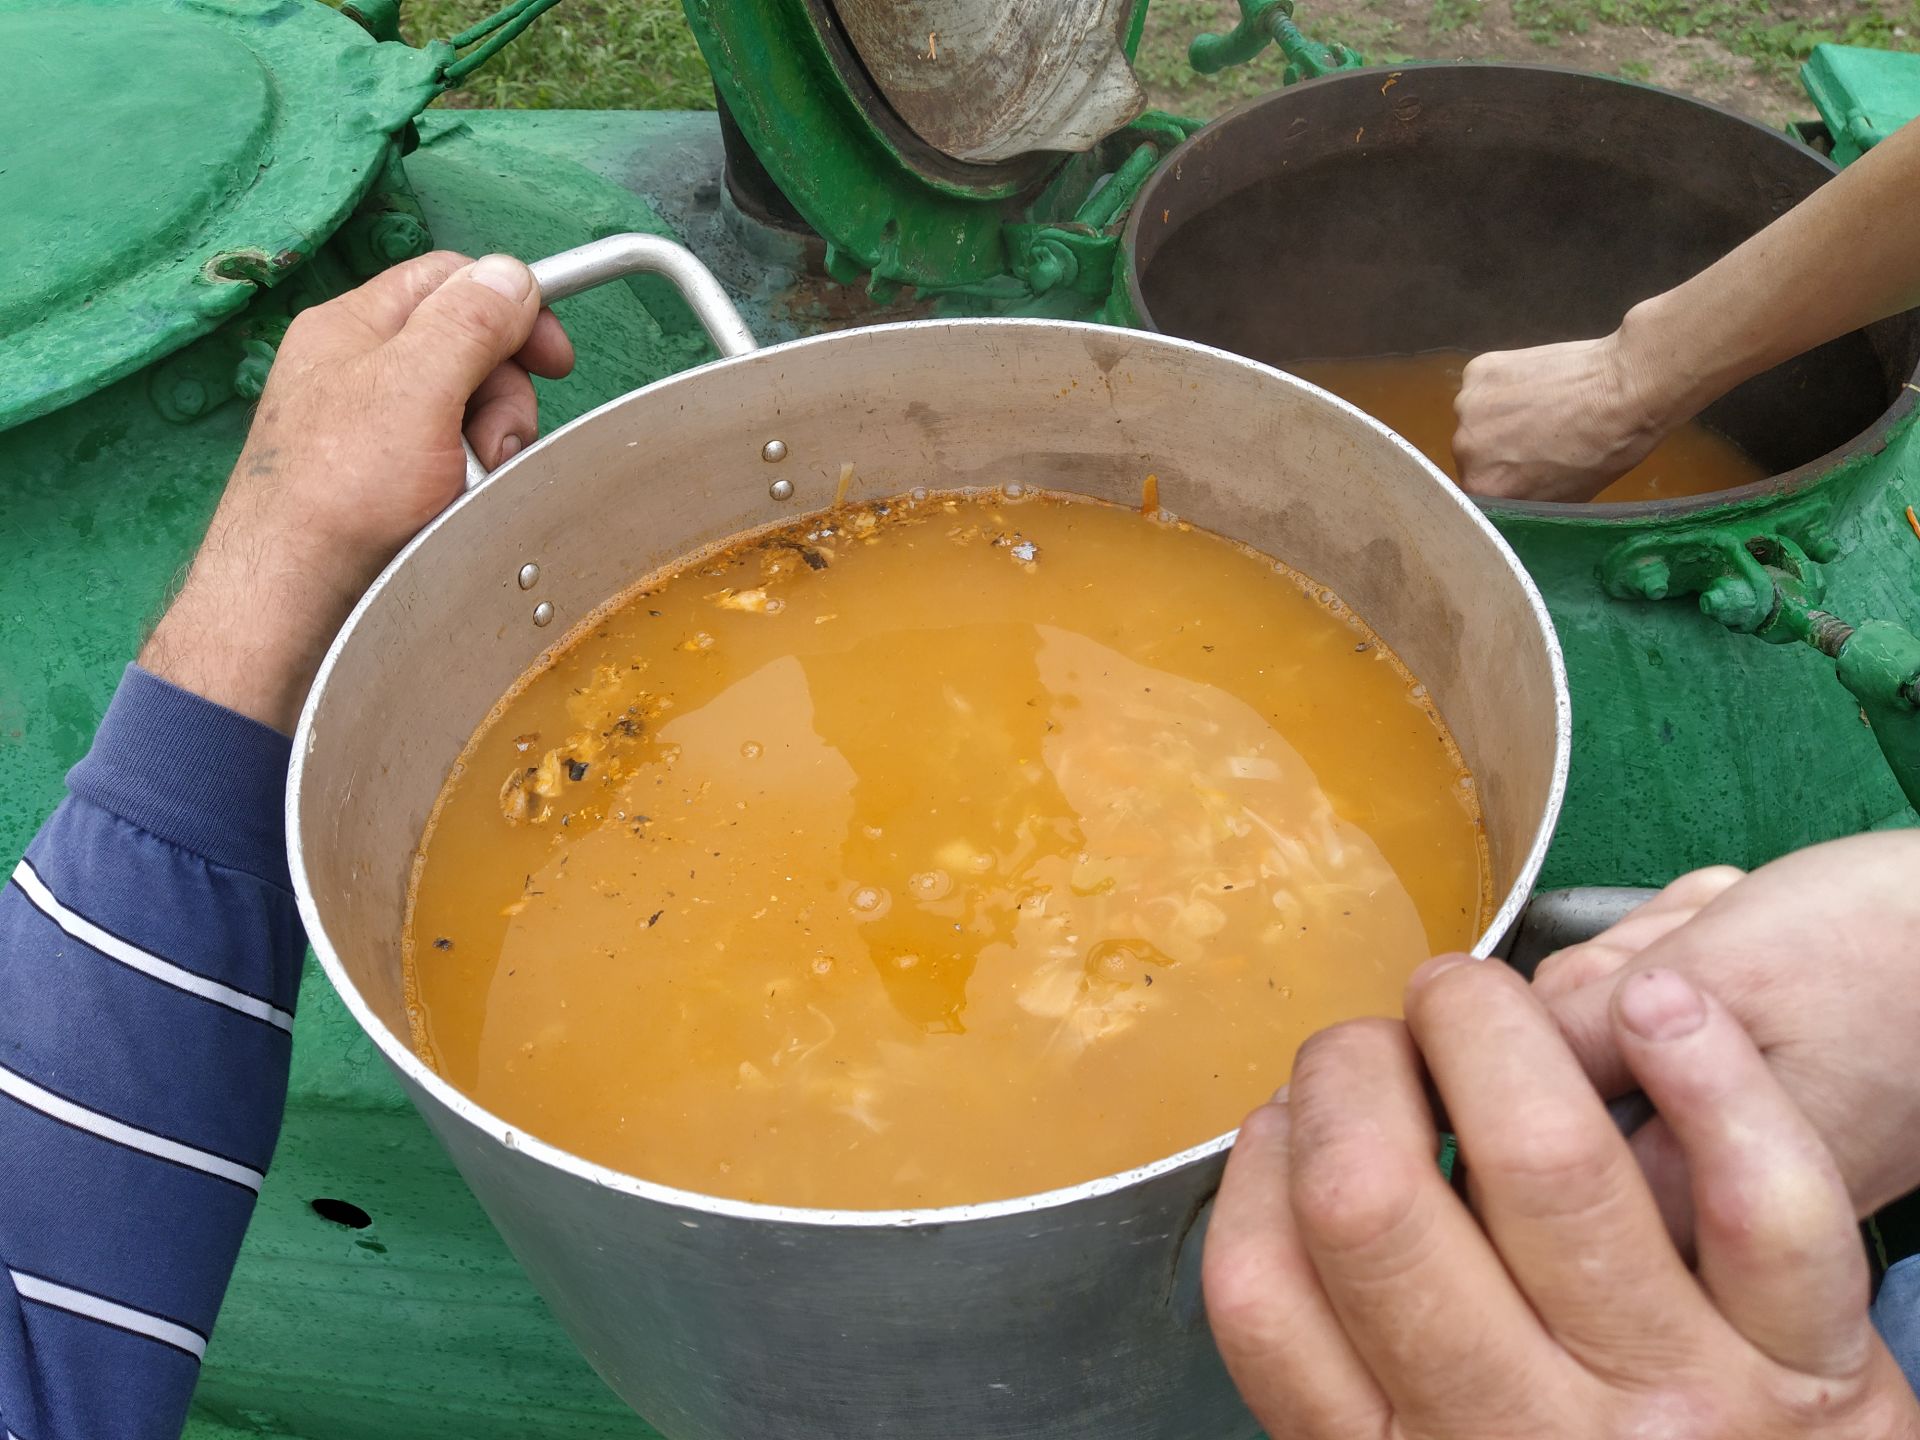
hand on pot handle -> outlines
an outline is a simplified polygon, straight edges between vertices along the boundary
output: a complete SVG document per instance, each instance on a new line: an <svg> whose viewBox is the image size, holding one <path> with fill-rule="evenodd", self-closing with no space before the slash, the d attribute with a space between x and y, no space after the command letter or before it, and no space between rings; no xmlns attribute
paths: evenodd
<svg viewBox="0 0 1920 1440"><path fill-rule="evenodd" d="M508 256L466 257L441 251L396 266L355 290L300 313L287 332L257 409L247 441L185 583L139 657L144 667L180 686L289 733L324 651L360 594L399 549L461 492L464 480L463 429L482 461L497 466L537 436L537 412L530 374L563 377L573 366L572 344L540 299L528 266Z"/></svg>
<svg viewBox="0 0 1920 1440"><path fill-rule="evenodd" d="M1406 1023L1365 1020L1320 1033L1301 1050L1289 1089L1243 1126L1213 1213L1203 1273L1207 1312L1228 1367L1272 1440L1336 1440L1387 1433L1415 1440L1611 1440L1624 1435L1683 1435L1708 1440L1909 1440L1920 1433L1920 1405L1868 1321L1866 1265L1845 1187L1820 1140L1726 1007L1670 970L1637 973L1617 989L1607 1019L1625 1066L1658 1106L1688 1163L1699 1224L1697 1274L1669 1241L1648 1185L1539 997L1505 965L1454 956L1429 963L1409 987ZM1469 1204L1438 1173L1429 1082L1453 1117L1469 1168Z"/></svg>
<svg viewBox="0 0 1920 1440"><path fill-rule="evenodd" d="M1622 974L1658 967L1678 972L1722 1001L1758 1044L1772 1071L1832 1150L1860 1217L1920 1186L1920 1071L1912 1061L1920 1025L1920 832L1897 831L1853 837L1798 852L1745 875L1725 867L1680 878L1657 898L1600 936L1543 961L1534 984L1598 1089L1610 1096L1631 1088L1630 1068L1608 1018ZM1692 1227L1680 1148L1671 1127L1657 1119L1635 1134L1633 1146L1683 1243Z"/></svg>

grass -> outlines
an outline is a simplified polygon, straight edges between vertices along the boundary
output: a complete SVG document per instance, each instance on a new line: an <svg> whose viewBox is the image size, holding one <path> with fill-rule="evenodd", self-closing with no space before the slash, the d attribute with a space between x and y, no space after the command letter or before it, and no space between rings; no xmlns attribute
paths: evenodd
<svg viewBox="0 0 1920 1440"><path fill-rule="evenodd" d="M603 109L656 108L712 108L709 75L677 0L565 0L440 103L454 106ZM1230 29L1239 16L1235 0L1153 0L1138 60L1137 73L1161 104L1207 116L1280 85L1285 62L1276 49L1218 76L1198 76L1186 63L1186 45L1198 32ZM402 10L404 37L416 43L452 35L496 10L503 0L405 0ZM1404 59L1397 21L1364 7L1328 33L1359 49L1368 59L1389 62ZM1436 8L1450 6L1465 15L1477 11L1480 0L1435 0Z"/></svg>
<svg viewBox="0 0 1920 1440"><path fill-rule="evenodd" d="M439 103L460 107L499 107L569 109L711 109L714 103L709 73L677 0L565 0ZM401 12L404 37L416 43L449 37L500 8L504 0L406 0Z"/></svg>
<svg viewBox="0 0 1920 1440"><path fill-rule="evenodd" d="M1286 60L1273 45L1247 64L1210 76L1197 75L1187 63L1187 46L1201 32L1226 32L1237 22L1240 13L1234 0L1152 0L1134 69L1159 106L1202 117L1218 114L1236 103L1281 87ZM1401 23L1374 0L1358 5L1343 5L1337 21L1330 21L1318 0L1304 0L1299 21L1310 38L1341 41L1361 53L1369 63L1395 63L1407 59ZM1468 15L1477 11L1481 0L1432 0L1437 9L1445 5Z"/></svg>
<svg viewBox="0 0 1920 1440"><path fill-rule="evenodd" d="M1477 22L1481 17L1484 0L1433 0L1428 20L1429 31L1435 35L1449 34Z"/></svg>
<svg viewBox="0 0 1920 1440"><path fill-rule="evenodd" d="M1587 33L1594 24L1637 27L1678 38L1700 37L1717 41L1732 54L1747 59L1770 75L1783 76L1804 61L1818 43L1841 43L1899 49L1920 48L1920 0L1862 0L1842 5L1799 4L1791 0L1604 0L1513 0L1514 20L1537 41L1550 44L1556 36Z"/></svg>
<svg viewBox="0 0 1920 1440"><path fill-rule="evenodd" d="M566 0L440 103L451 105L541 108L711 108L709 76L677 0ZM1713 40L1720 52L1781 81L1820 43L1829 41L1904 49L1920 48L1920 0L1511 0L1512 20L1522 35L1539 44L1628 27L1657 35ZM1272 48L1247 65L1205 78L1187 67L1186 45L1200 31L1229 29L1239 16L1235 0L1153 0L1136 69L1158 105L1197 115L1211 115L1280 84L1285 60ZM1447 52L1446 38L1481 21L1487 0L1429 0L1423 7L1390 0L1303 0L1300 21L1310 36L1344 41L1376 63L1398 63L1413 54ZM449 36L493 11L502 0L406 0L402 10L406 37L416 42ZM1726 61L1705 54L1690 61L1686 79L1704 87L1726 83L1731 73ZM1653 73L1644 58L1620 60L1617 72L1634 80Z"/></svg>
<svg viewBox="0 0 1920 1440"><path fill-rule="evenodd" d="M1197 113L1216 113L1239 101L1280 86L1285 60L1272 48L1249 63L1212 76L1198 76L1187 63L1186 48L1194 36L1204 32L1226 33L1237 22L1238 8L1231 0L1153 0L1134 67L1143 85L1171 102L1170 108Z"/></svg>

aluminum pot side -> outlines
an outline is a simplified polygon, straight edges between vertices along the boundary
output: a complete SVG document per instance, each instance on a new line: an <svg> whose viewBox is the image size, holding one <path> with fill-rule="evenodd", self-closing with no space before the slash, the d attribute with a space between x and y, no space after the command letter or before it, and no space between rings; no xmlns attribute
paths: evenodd
<svg viewBox="0 0 1920 1440"><path fill-rule="evenodd" d="M1338 592L1428 685L1478 778L1501 906L1483 953L1525 902L1550 837L1566 775L1569 715L1559 649L1538 593L1486 520L1404 442L1334 398L1259 364L1180 340L1064 322L981 320L882 327L798 341L668 379L591 413L530 448L417 537L363 600L327 657L297 733L287 815L297 894L313 945L345 1004L386 1056L558 1317L609 1384L676 1440L842 1440L851 1435L1207 1440L1252 1433L1193 1302L1194 1217L1217 1184L1228 1135L1126 1174L1019 1200L926 1211L835 1212L754 1205L684 1193L605 1170L514 1130L431 1073L409 1048L399 953L406 885L419 835L449 766L501 695L587 615L652 569L731 534L827 507L848 463L855 497L1013 482L1135 504L1149 472L1174 513L1284 559ZM778 465L762 458L774 438L786 447Z"/></svg>

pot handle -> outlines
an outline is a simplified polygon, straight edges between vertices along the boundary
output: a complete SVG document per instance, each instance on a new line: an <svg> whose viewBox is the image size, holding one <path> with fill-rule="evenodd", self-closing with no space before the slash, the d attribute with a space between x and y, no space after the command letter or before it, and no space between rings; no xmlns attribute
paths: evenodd
<svg viewBox="0 0 1920 1440"><path fill-rule="evenodd" d="M739 356L758 349L756 339L719 282L688 248L658 235L623 232L529 263L545 304L550 304L607 282L637 274L657 274L668 280L685 300L723 357ZM490 475L462 436L466 467L465 490L472 491Z"/></svg>
<svg viewBox="0 0 1920 1440"><path fill-rule="evenodd" d="M1540 962L1555 951L1594 938L1659 893L1657 889L1632 887L1580 887L1538 893L1532 898L1496 955L1530 978ZM1201 1278L1202 1257L1215 1197L1209 1193L1190 1220L1177 1249L1167 1297L1168 1310L1176 1328L1193 1331L1205 1323ZM1622 1134L1630 1137L1656 1113L1644 1093L1635 1090L1606 1101L1608 1114ZM1449 1129L1445 1115L1435 1117L1441 1130Z"/></svg>
<svg viewBox="0 0 1920 1440"><path fill-rule="evenodd" d="M1530 980L1541 961L1557 951L1594 938L1661 892L1651 888L1590 886L1539 892L1531 898L1506 939L1494 953Z"/></svg>

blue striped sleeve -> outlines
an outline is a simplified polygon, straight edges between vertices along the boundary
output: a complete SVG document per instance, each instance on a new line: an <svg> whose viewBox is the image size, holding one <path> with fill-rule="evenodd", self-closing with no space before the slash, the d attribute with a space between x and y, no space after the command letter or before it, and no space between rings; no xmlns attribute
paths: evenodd
<svg viewBox="0 0 1920 1440"><path fill-rule="evenodd" d="M69 796L44 825L0 892L0 1434L23 1440L141 1440L179 1435L212 1326L278 1132L285 1095L292 1014L304 941L290 889L281 818L290 742L277 732L172 686L130 666L86 757L68 776Z"/></svg>

